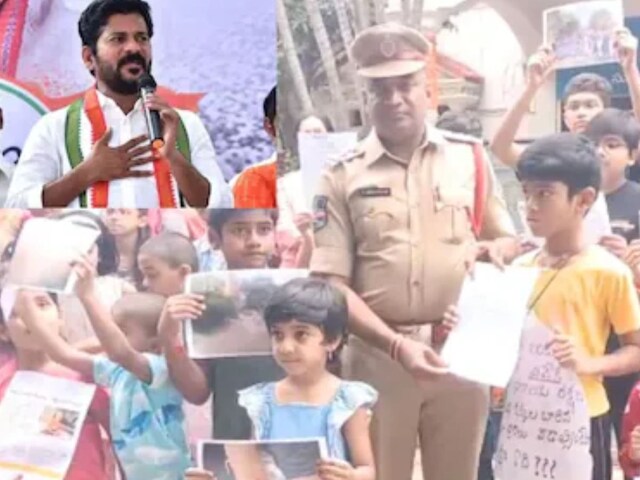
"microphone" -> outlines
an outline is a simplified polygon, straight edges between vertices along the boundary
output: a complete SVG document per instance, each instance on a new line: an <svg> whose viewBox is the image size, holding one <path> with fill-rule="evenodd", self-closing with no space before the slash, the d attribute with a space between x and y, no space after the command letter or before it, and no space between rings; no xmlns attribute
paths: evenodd
<svg viewBox="0 0 640 480"><path fill-rule="evenodd" d="M152 146L157 149L164 147L163 130L159 112L156 110L150 110L144 105L144 111L148 133ZM149 96L155 93L157 85L153 77L149 73L145 73L138 79L138 86L141 98L145 103Z"/></svg>

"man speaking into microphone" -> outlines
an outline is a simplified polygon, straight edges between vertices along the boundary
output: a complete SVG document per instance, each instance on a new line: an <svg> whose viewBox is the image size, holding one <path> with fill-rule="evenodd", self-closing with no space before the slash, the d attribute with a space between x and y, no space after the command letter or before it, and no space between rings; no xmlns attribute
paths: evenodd
<svg viewBox="0 0 640 480"><path fill-rule="evenodd" d="M149 4L142 0L94 0L81 15L78 28L82 43L82 60L95 80L95 85L72 105L43 116L29 134L7 195L6 208L95 208L118 207L143 208L177 208L187 206L203 208L233 207L232 196L219 168L211 140L203 124L195 113L174 109L155 92L155 82L151 76L153 24Z"/></svg>

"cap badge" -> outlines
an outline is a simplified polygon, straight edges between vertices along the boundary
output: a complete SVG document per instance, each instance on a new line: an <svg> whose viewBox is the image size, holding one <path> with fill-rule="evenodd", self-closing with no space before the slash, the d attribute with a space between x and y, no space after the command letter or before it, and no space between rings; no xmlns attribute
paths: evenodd
<svg viewBox="0 0 640 480"><path fill-rule="evenodd" d="M395 42L391 38L387 38L382 41L380 46L380 50L383 56L387 58L391 58L395 56L397 52L397 47Z"/></svg>

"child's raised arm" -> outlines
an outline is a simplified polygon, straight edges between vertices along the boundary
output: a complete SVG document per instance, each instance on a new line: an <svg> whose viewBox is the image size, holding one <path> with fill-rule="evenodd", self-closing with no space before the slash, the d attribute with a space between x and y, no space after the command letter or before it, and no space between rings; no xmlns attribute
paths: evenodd
<svg viewBox="0 0 640 480"><path fill-rule="evenodd" d="M181 334L182 322L189 318L198 318L204 310L204 302L201 296L185 294L170 297L166 302L163 311L158 330L161 343L167 362L169 371L169 377L178 390L188 402L197 405L202 405L207 401L211 394L207 378L198 364L186 354Z"/></svg>
<svg viewBox="0 0 640 480"><path fill-rule="evenodd" d="M86 311L97 336L101 343L108 358L133 374L142 381L149 384L153 381L151 367L148 360L143 353L135 351L124 334L114 322L109 312L99 298L95 290L94 269L85 255L74 263L74 270L77 276L77 280L75 290Z"/></svg>
<svg viewBox="0 0 640 480"><path fill-rule="evenodd" d="M77 349L66 342L61 336L45 326L39 317L41 308L38 303L42 301L41 299L43 292L23 290L21 297L21 309L20 316L25 325L41 344L43 349L48 356L55 362L79 373L89 378L93 378L93 356Z"/></svg>
<svg viewBox="0 0 640 480"><path fill-rule="evenodd" d="M490 145L490 149L503 164L515 168L523 148L514 143L518 130L530 107L537 93L553 71L553 65L555 61L552 51L549 47L543 46L530 58L527 70L527 83L526 88L504 118Z"/></svg>
<svg viewBox="0 0 640 480"><path fill-rule="evenodd" d="M616 44L620 61L625 78L628 84L634 113L637 119L640 121L640 70L637 63L638 44L638 40L628 29L624 28L616 32Z"/></svg>

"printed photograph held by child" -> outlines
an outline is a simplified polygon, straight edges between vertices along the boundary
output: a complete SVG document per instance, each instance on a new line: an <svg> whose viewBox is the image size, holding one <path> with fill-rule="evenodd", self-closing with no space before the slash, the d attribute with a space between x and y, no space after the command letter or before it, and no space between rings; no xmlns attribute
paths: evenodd
<svg viewBox="0 0 640 480"><path fill-rule="evenodd" d="M202 316L186 324L186 341L191 358L210 358L240 356L271 355L271 342L263 314L273 292L280 286L295 278L304 278L308 273L304 270L237 270L196 274L188 277L186 289L187 293L203 295L205 299L206 309Z"/></svg>

